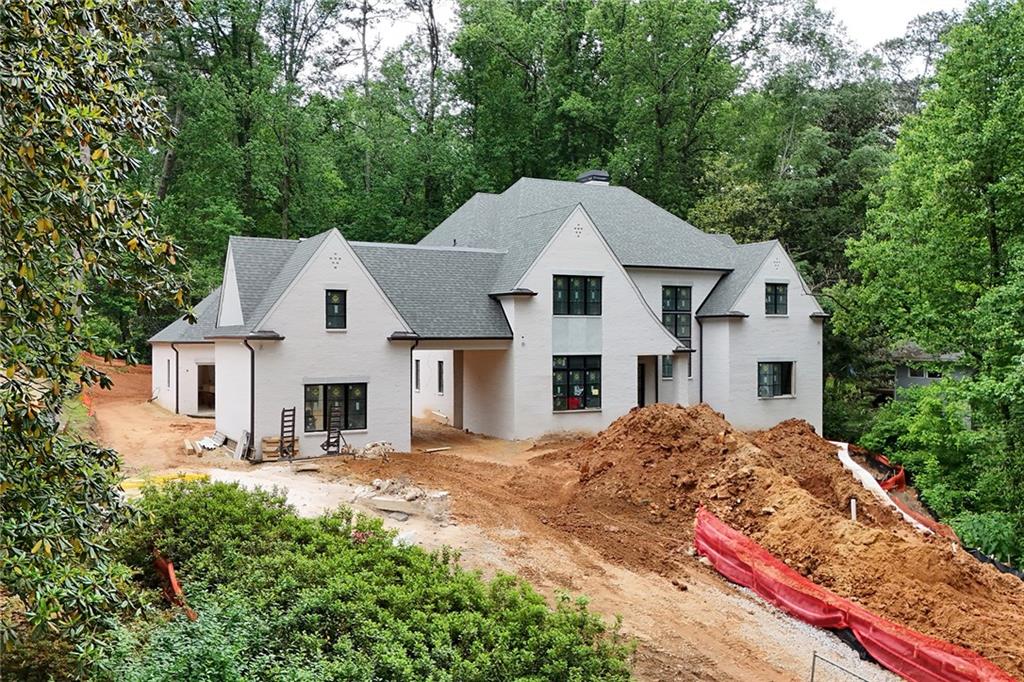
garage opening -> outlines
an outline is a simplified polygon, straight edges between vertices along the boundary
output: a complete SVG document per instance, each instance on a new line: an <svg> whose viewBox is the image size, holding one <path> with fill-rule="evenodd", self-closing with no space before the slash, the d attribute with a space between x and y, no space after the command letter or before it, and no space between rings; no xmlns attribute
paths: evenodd
<svg viewBox="0 0 1024 682"><path fill-rule="evenodd" d="M199 413L213 413L215 409L215 365L211 364L201 364L197 366L197 405Z"/></svg>

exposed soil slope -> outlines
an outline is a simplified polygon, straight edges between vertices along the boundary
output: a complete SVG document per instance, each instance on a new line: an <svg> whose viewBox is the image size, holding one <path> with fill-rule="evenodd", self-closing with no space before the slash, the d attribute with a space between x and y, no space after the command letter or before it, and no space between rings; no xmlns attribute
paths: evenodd
<svg viewBox="0 0 1024 682"><path fill-rule="evenodd" d="M579 486L554 522L595 544L625 563L666 573L687 561L687 548L678 543L680 536L691 537L695 509L702 504L728 523L747 534L810 579L889 618L920 631L975 650L1021 678L1024 671L1024 583L980 563L945 540L919 534L857 484L839 463L833 446L816 435L807 423L791 420L752 436L735 432L721 416L706 406L688 407L657 405L632 411L599 435L578 445L544 456L546 461L569 463L579 471ZM849 498L858 499L858 522L850 520Z"/></svg>

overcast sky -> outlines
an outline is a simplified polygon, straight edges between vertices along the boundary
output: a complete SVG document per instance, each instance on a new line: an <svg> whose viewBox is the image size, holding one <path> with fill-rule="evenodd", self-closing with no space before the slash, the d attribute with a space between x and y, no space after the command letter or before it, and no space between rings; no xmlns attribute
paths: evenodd
<svg viewBox="0 0 1024 682"><path fill-rule="evenodd" d="M920 14L937 10L963 10L967 5L968 0L817 0L821 8L833 11L837 19L846 26L849 37L859 45L863 51L886 39L902 35L909 21ZM414 28L414 21L406 18L388 26L380 26L383 48L397 47ZM439 0L438 14L447 28L451 29L454 22L454 0Z"/></svg>
<svg viewBox="0 0 1024 682"><path fill-rule="evenodd" d="M962 11L967 5L967 0L818 0L818 4L821 8L831 10L839 21L845 25L850 38L859 44L862 49L867 49L886 39L901 35L909 21L918 15L937 10L955 10Z"/></svg>

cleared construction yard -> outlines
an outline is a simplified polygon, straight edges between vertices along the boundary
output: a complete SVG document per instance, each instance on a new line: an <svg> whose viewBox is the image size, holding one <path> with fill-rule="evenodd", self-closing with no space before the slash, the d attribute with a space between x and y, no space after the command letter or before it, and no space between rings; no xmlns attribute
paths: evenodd
<svg viewBox="0 0 1024 682"><path fill-rule="evenodd" d="M177 417L147 403L150 383L144 367L113 372L114 391L95 393L96 436L121 451L130 474L217 469L216 477L288 488L290 499L309 513L342 502L373 513L362 501L373 480L403 480L427 490L448 491L451 506L447 515L380 515L407 540L430 548L448 545L461 551L463 564L486 573L515 572L550 596L560 591L587 595L597 612L622 618L622 632L637 639L636 676L647 680L807 680L813 651L871 681L897 678L863 660L832 635L785 616L752 594L727 582L692 552L694 513L701 504L818 584L902 625L974 650L1016 676L1024 676L1024 582L981 563L943 538L921 535L892 510L878 503L840 466L833 447L800 422L786 422L766 432L749 435L735 432L710 408L657 405L630 413L596 437L514 442L479 437L430 423L417 424L413 453L395 453L387 461L345 458L318 459L318 471L298 472L287 464L255 466L222 458L198 458L182 453L181 438L213 432L213 422ZM819 667L817 679L854 679L838 671ZM849 498L858 498L858 521L849 520Z"/></svg>

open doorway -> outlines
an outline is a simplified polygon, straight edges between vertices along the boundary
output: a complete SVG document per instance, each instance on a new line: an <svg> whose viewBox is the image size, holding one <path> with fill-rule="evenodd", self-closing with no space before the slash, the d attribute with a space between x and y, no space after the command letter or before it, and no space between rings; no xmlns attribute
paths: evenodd
<svg viewBox="0 0 1024 682"><path fill-rule="evenodd" d="M215 408L215 365L211 364L199 364L197 367L197 406L199 412L212 412Z"/></svg>
<svg viewBox="0 0 1024 682"><path fill-rule="evenodd" d="M646 367L644 362L638 363L637 380L637 405L643 408L646 404Z"/></svg>

